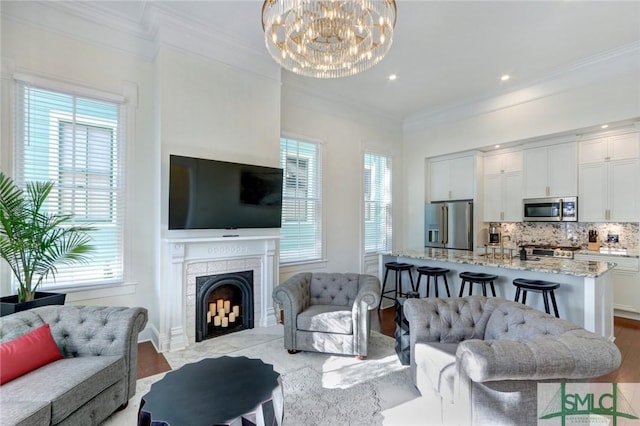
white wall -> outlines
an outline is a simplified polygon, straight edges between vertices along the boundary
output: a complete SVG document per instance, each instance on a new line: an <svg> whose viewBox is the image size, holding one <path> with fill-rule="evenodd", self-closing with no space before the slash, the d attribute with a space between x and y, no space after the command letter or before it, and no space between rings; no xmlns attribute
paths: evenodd
<svg viewBox="0 0 640 426"><path fill-rule="evenodd" d="M326 262L315 265L303 265L302 270L322 270L334 272L360 272L362 268L361 228L362 222L362 202L363 154L365 149L392 156L394 246L402 247L402 209L403 197L401 144L402 136L400 123L382 116L357 111L350 107L309 95L298 89L282 87L282 133L286 135L321 142L323 159L323 208L326 242ZM285 278L301 268L281 268L281 278Z"/></svg>
<svg viewBox="0 0 640 426"><path fill-rule="evenodd" d="M162 193L160 203L162 214L161 230L164 235L167 231L168 169L169 154L175 154L275 167L279 166L280 110L280 82L272 79L236 69L222 63L169 48L162 48L156 61L158 72L159 137L162 149Z"/></svg>
<svg viewBox="0 0 640 426"><path fill-rule="evenodd" d="M422 125L418 120L405 127L404 136L405 180L407 194L425 194L425 158L451 153L481 148L510 142L527 140L599 125L603 123L633 119L640 116L640 62L634 68L599 81L591 81L586 85L580 85L538 96L531 92L529 99L486 112L450 120L444 119L437 122ZM424 196L406 197L404 215L405 247L420 247L424 244L423 237L424 227L423 222Z"/></svg>

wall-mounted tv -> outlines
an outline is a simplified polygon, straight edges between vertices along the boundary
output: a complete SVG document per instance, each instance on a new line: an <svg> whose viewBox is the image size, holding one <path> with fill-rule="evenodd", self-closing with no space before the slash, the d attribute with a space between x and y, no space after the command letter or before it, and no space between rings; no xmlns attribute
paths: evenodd
<svg viewBox="0 0 640 426"><path fill-rule="evenodd" d="M282 169L260 166L189 157L170 155L168 222L170 230L201 229L272 228L281 228L283 174Z"/></svg>

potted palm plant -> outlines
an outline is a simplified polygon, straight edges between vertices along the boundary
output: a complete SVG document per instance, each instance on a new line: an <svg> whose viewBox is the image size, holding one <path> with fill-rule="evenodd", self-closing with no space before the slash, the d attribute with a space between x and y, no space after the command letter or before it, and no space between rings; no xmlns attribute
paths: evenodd
<svg viewBox="0 0 640 426"><path fill-rule="evenodd" d="M86 262L88 258L87 253L91 250L89 233L93 228L86 226L77 226L70 224L71 215L49 213L45 208L46 201L54 186L54 182L28 182L24 190L16 185L14 180L0 172L0 257L7 262L15 277L18 284L18 295L0 297L0 316L46 304L64 304L65 294L46 293L37 291L44 279L50 276L55 278L58 265Z"/></svg>

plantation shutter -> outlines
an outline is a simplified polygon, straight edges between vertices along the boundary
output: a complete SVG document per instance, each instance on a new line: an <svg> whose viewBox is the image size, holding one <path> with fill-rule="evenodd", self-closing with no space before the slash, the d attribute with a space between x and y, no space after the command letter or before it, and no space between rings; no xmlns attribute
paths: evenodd
<svg viewBox="0 0 640 426"><path fill-rule="evenodd" d="M42 287L96 284L123 281L124 179L124 121L125 108L121 100L110 100L81 96L71 91L67 93L42 87L23 81L16 81L14 176L16 183L23 187L27 181L55 181L55 186L50 195L46 207L51 213L73 215L72 223L92 226L95 230L89 233L93 249L89 254L91 263L59 266L55 278L49 277Z"/></svg>
<svg viewBox="0 0 640 426"><path fill-rule="evenodd" d="M365 253L372 253L390 250L392 245L391 165L391 158L381 155L370 153L364 153L364 186L363 190L364 196L364 219Z"/></svg>
<svg viewBox="0 0 640 426"><path fill-rule="evenodd" d="M322 258L322 235L321 216L322 206L321 193L322 189L321 174L320 144L281 138L280 165L283 170L283 202L280 253L280 263L287 263L318 260Z"/></svg>

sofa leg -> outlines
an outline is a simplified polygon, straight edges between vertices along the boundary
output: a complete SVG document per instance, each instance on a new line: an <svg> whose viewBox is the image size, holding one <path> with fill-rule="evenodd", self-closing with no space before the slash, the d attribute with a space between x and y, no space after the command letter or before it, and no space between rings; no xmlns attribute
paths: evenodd
<svg viewBox="0 0 640 426"><path fill-rule="evenodd" d="M127 408L128 404L129 401L126 401L126 402L119 407L118 407L116 411L121 411Z"/></svg>
<svg viewBox="0 0 640 426"><path fill-rule="evenodd" d="M362 361L366 359L366 356L360 355L356 355L356 359L360 361Z"/></svg>
<svg viewBox="0 0 640 426"><path fill-rule="evenodd" d="M289 354L294 355L292 354L296 354L300 352L299 350L287 349L289 350L287 350Z"/></svg>

